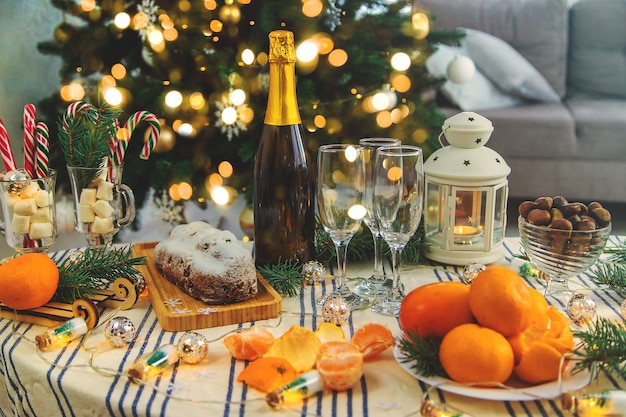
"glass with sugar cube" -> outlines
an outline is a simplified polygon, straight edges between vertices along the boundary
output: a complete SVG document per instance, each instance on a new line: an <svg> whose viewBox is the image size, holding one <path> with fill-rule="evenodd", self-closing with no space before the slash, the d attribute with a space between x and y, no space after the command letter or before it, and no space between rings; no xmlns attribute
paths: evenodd
<svg viewBox="0 0 626 417"><path fill-rule="evenodd" d="M107 246L111 244L114 236L121 228L130 224L134 221L136 212L134 194L128 186L122 183L122 177L123 165L98 168L75 167L71 166L67 167L70 179L75 207L75 229L84 235L90 247Z"/></svg>
<svg viewBox="0 0 626 417"><path fill-rule="evenodd" d="M22 168L0 174L0 200L2 207L3 219L0 223L0 230L5 236L7 244L20 254L32 252L47 252L56 240L57 234L54 199L57 174L55 170L49 170L48 175L42 178L31 178Z"/></svg>

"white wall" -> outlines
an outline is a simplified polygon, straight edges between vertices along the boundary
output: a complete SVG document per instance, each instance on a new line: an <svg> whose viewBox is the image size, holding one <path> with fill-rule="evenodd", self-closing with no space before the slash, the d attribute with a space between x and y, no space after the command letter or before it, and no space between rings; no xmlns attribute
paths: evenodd
<svg viewBox="0 0 626 417"><path fill-rule="evenodd" d="M21 125L24 104L34 103L58 90L60 80L59 73L61 59L55 56L43 55L36 48L37 42L52 39L54 29L62 20L62 13L50 4L49 0L0 0L0 118L4 121L12 143L17 165L22 167L22 143L23 131Z"/></svg>

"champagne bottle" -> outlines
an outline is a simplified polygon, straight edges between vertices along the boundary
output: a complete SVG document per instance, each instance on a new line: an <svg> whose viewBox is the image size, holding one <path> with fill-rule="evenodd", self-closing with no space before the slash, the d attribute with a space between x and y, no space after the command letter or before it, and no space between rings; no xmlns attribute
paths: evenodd
<svg viewBox="0 0 626 417"><path fill-rule="evenodd" d="M255 159L253 188L255 262L257 266L271 266L281 262L305 263L314 257L314 228L315 224L314 199L315 192L313 163L303 144L303 129L297 102L295 83L295 60L294 37L291 31L277 30L270 33L269 64L270 74L269 93L263 131Z"/></svg>

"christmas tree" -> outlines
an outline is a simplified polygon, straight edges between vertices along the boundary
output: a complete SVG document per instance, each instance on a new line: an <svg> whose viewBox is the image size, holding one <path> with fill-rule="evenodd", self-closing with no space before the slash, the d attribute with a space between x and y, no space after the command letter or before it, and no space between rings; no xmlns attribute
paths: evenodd
<svg viewBox="0 0 626 417"><path fill-rule="evenodd" d="M459 39L460 33L430 31L428 12L404 0L206 0L202 1L180 0L51 0L52 5L64 12L64 19L54 30L53 39L39 44L41 53L59 55L63 61L61 72L62 85L58 93L37 104L41 115L53 131L60 115L71 101L97 102L103 100L122 109L121 121L137 111L144 110L159 116L163 125L161 137L149 161L139 160L139 151L144 139L141 130L131 139L125 159L124 182L134 190L139 205L143 204L150 187L179 201L190 199L200 202L210 199L216 187L227 187L229 197L250 191L252 165L262 127L267 95L268 73L267 56L269 31L284 28L294 32L298 49L297 92L308 147L314 155L319 144L337 142L357 143L360 137L398 137L404 142L421 146L427 155L439 145L436 139L444 117L435 103L432 92L441 81L430 77L423 64L437 42L453 43ZM60 149L52 143L51 166L61 168L64 162Z"/></svg>

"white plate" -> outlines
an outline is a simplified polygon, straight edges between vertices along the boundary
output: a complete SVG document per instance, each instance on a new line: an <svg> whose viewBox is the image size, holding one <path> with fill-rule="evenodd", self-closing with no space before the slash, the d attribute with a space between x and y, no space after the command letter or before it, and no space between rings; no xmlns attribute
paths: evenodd
<svg viewBox="0 0 626 417"><path fill-rule="evenodd" d="M553 399L559 397L561 393L582 388L590 383L590 376L589 372L585 370L572 376L570 372L574 365L572 361L569 363L566 369L564 378L560 387L558 381L554 381L538 385L521 388L489 388L475 387L455 382L449 379L435 376L433 377L426 377L416 373L410 366L411 362L403 363L402 360L405 356L400 350L397 345L394 349L394 356L396 360L405 371L419 380L427 384L434 386L444 391L478 399L505 401L524 401L542 399Z"/></svg>

